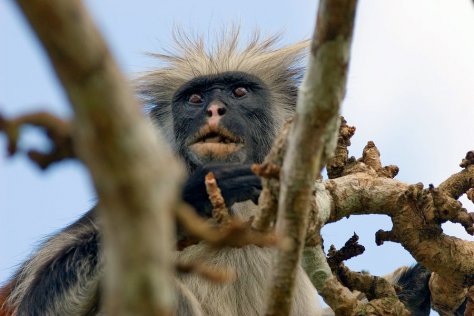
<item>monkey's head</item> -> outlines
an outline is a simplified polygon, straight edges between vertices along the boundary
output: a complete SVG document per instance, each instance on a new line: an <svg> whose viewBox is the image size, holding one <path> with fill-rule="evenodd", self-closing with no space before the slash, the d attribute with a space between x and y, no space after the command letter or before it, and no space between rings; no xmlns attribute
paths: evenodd
<svg viewBox="0 0 474 316"><path fill-rule="evenodd" d="M151 116L164 133L177 152L185 161L191 172L197 167L213 161L245 163L261 162L269 150L276 134L284 122L294 111L297 87L302 71L299 63L307 46L307 41L277 49L275 45L278 40L277 36L261 39L256 33L246 46L239 45L239 30L235 29L226 33L216 46L206 50L202 38L193 39L179 32L175 34L176 54L152 54L166 63L164 67L147 73L138 79L138 91L152 107Z"/></svg>

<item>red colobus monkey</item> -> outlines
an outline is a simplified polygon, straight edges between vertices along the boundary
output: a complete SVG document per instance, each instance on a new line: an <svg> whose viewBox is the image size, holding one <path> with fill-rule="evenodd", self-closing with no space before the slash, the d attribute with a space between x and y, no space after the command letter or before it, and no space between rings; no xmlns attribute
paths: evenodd
<svg viewBox="0 0 474 316"><path fill-rule="evenodd" d="M260 179L250 171L250 164L261 162L269 151L275 137L284 122L294 111L298 85L303 69L299 66L308 43L302 42L276 49L276 37L261 39L257 34L243 48L239 42L238 31L231 31L211 50L206 50L201 39L193 39L181 34L176 37L177 50L175 54L154 54L166 65L139 77L137 93L151 106L150 118L164 134L176 153L187 165L188 179L182 191L182 198L194 207L202 217L211 217L211 207L204 185L204 175L209 171L213 171L233 216L247 218L256 214L256 204L261 188ZM101 315L100 284L105 259L101 247L101 224L94 208L77 221L50 238L24 263L13 277L0 291L0 315ZM236 270L237 279L231 284L214 284L195 275L177 275L178 315L264 315L268 290L272 279L272 249L249 246L238 248L211 249L201 242L175 254L180 263L198 261L213 267L230 267ZM301 267L297 271L292 315L322 315L315 289ZM429 292L420 291L428 300L427 305L412 300L410 295L400 297L409 303L414 315L429 315ZM400 282L411 282L413 276L427 274L426 270L416 266L420 273L413 269L406 270L398 276ZM409 288L407 293L416 292Z"/></svg>

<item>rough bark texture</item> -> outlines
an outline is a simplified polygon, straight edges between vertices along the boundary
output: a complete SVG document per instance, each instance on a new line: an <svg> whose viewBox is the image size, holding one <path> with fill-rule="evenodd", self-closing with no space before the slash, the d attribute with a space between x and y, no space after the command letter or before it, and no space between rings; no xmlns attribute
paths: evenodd
<svg viewBox="0 0 474 316"><path fill-rule="evenodd" d="M439 223L434 219L429 220L425 215L431 211L423 209L412 200L416 186L411 186L394 179L375 177L369 174L361 173L351 175L328 181L326 187L330 193L332 206L330 222L336 221L347 216L361 214L384 214L390 216L394 224L392 232L383 232L381 237L384 241L389 238L400 243L421 263L433 271L451 275L454 270L462 274L471 275L474 271L474 262L464 259L474 256L474 244L443 234ZM424 200L427 208L433 208L429 197L425 197L420 193L419 199ZM474 168L470 168L470 173L474 178ZM433 260L432 255L438 259Z"/></svg>
<svg viewBox="0 0 474 316"><path fill-rule="evenodd" d="M444 208L438 209L436 201L438 197L432 194L433 189L423 189L421 185L408 185L393 179L377 177L366 173L357 173L332 180L325 184L330 193L332 207L330 221L336 221L348 215L361 214L385 214L391 216L393 223L393 228L390 232L379 231L376 237L379 244L387 240L401 243L414 257L417 261L436 273L434 277L451 280L448 282L432 281L431 287L434 294L441 293L433 296L434 307L440 310L454 310L462 303L466 287L470 285L474 269L474 261L465 259L474 257L474 243L443 234L440 224L447 220L462 222L468 232L472 230L472 218L456 201L447 199L452 207L457 206L456 212ZM474 168L470 166L458 174L454 174L451 178L465 177L470 178L474 177ZM446 214L450 214L451 219L446 218ZM449 292L451 295L442 295Z"/></svg>
<svg viewBox="0 0 474 316"><path fill-rule="evenodd" d="M429 284L431 294L432 306L434 310L438 311L441 316L446 316L453 315L462 303L464 302L468 289L462 284L463 282L458 279L447 276L443 277L436 273L432 273Z"/></svg>
<svg viewBox="0 0 474 316"><path fill-rule="evenodd" d="M105 304L108 315L166 315L172 313L174 302L171 257L173 219L170 212L176 203L182 173L166 144L157 137L157 132L144 118L127 82L120 72L106 45L80 1L44 0L16 0L42 43L74 109L74 141L76 152L89 168L100 200L99 205L104 226L105 251L107 258L105 284Z"/></svg>
<svg viewBox="0 0 474 316"><path fill-rule="evenodd" d="M278 251L274 283L272 288L267 315L288 315L290 310L295 280L296 268L300 261L304 243L310 205L312 197L314 179L318 176L326 162L325 159L333 153L336 144L339 121L339 108L345 93L347 73L355 14L356 1L336 0L329 1L325 0L319 2L317 23L312 42L310 58L305 77L299 91L295 120L288 139L288 148L281 173L281 184L278 209L277 232L289 241L289 247Z"/></svg>

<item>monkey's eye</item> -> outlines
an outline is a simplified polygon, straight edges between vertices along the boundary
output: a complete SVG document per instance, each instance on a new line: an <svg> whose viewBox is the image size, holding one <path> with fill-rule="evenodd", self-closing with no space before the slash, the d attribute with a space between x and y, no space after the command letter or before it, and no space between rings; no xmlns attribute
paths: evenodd
<svg viewBox="0 0 474 316"><path fill-rule="evenodd" d="M193 94L189 97L188 102L194 104L201 104L203 102L202 97L202 95L200 94L195 93Z"/></svg>
<svg viewBox="0 0 474 316"><path fill-rule="evenodd" d="M242 87L236 87L232 92L234 97L241 98L247 95L248 92L246 88Z"/></svg>

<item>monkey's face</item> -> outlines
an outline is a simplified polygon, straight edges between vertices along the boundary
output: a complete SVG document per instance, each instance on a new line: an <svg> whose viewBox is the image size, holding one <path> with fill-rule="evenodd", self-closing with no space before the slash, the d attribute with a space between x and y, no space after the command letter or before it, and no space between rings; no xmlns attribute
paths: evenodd
<svg viewBox="0 0 474 316"><path fill-rule="evenodd" d="M184 85L177 91L173 99L172 109L174 132L179 153L186 161L191 169L213 161L246 163L261 162L269 150L274 137L274 130L268 91L264 84L257 78L241 72L227 72L218 75L206 76L195 78Z"/></svg>

